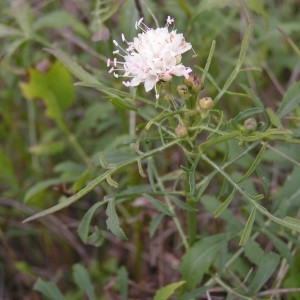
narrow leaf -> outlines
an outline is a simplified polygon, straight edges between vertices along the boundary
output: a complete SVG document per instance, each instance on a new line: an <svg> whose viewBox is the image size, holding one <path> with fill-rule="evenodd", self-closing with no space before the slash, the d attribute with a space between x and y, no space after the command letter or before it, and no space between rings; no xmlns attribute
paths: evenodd
<svg viewBox="0 0 300 300"><path fill-rule="evenodd" d="M122 229L120 228L119 223L119 219L116 212L115 204L115 200L112 198L113 199L109 199L109 200L106 212L108 219L106 220L107 228L114 234L121 239L126 240L127 240L127 238Z"/></svg>
<svg viewBox="0 0 300 300"><path fill-rule="evenodd" d="M157 229L159 225L163 219L165 215L166 214L161 213L157 215L151 220L150 224L149 233L150 238L152 238Z"/></svg>
<svg viewBox="0 0 300 300"><path fill-rule="evenodd" d="M241 239L239 245L241 246L245 244L249 238L252 230L253 225L255 218L256 213L256 209L253 205L252 208L251 213L250 215L245 226Z"/></svg>
<svg viewBox="0 0 300 300"><path fill-rule="evenodd" d="M75 264L73 267L73 276L74 280L77 285L81 290L81 291L86 293L88 297L89 300L96 300L96 297L93 285L92 284L89 274L86 269L85 267L84 267L80 264Z"/></svg>
<svg viewBox="0 0 300 300"><path fill-rule="evenodd" d="M283 99L277 112L278 117L281 118L285 117L288 114L294 109L299 106L300 102L300 96L299 98L300 92L300 82L298 82L296 83L290 87L284 95Z"/></svg>
<svg viewBox="0 0 300 300"><path fill-rule="evenodd" d="M164 214L169 216L174 217L174 215L168 208L168 207L158 200L149 195L144 193L143 195L158 211Z"/></svg>
<svg viewBox="0 0 300 300"><path fill-rule="evenodd" d="M249 288L248 295L252 295L256 294L273 274L278 264L280 259L279 255L276 254L272 252L268 253L266 253L261 261L261 263Z"/></svg>
<svg viewBox="0 0 300 300"><path fill-rule="evenodd" d="M154 300L167 300L174 292L174 291L185 283L185 281L180 281L178 282L172 283L167 285L167 286L160 288L156 293L154 297Z"/></svg>
<svg viewBox="0 0 300 300"><path fill-rule="evenodd" d="M182 262L180 266L180 270L182 277L186 282L188 289L193 289L197 284L201 283L204 275L209 269L212 263L213 263L217 256L220 246L226 238L225 234L220 234L205 238L195 243L191 248L190 247L187 251L183 256Z"/></svg>
<svg viewBox="0 0 300 300"><path fill-rule="evenodd" d="M258 266L259 266L262 260L264 255L264 251L263 250L258 243L251 239L248 239L244 246L245 251L244 252L246 257L253 263Z"/></svg>
<svg viewBox="0 0 300 300"><path fill-rule="evenodd" d="M188 211L198 211L198 209L196 209L187 204L176 197L175 197L171 195L170 195L167 197L173 201L171 202L174 202L176 206L177 206L181 209Z"/></svg>
<svg viewBox="0 0 300 300"><path fill-rule="evenodd" d="M237 182L238 183L242 182L243 181L249 177L255 170L259 164L261 160L267 146L267 143L264 143L263 147L260 150L252 164L248 170Z"/></svg>
<svg viewBox="0 0 300 300"><path fill-rule="evenodd" d="M33 289L40 292L49 299L52 300L65 300L65 298L60 291L56 285L52 282L47 282L40 279L38 279L36 283L34 285Z"/></svg>
<svg viewBox="0 0 300 300"><path fill-rule="evenodd" d="M90 226L90 223L94 214L98 208L107 203L107 201L101 201L103 202L99 202L93 205L83 217L77 230L77 232L79 236L84 243L87 243L88 239L89 230Z"/></svg>
<svg viewBox="0 0 300 300"><path fill-rule="evenodd" d="M217 217L219 217L228 206L232 200L236 192L236 189L234 188L230 195L228 197L222 204L222 205L218 207L218 209L214 212L214 216Z"/></svg>
<svg viewBox="0 0 300 300"><path fill-rule="evenodd" d="M127 269L123 266L118 270L117 275L117 280L119 287L120 294L121 296L121 300L127 300L128 298L128 273Z"/></svg>

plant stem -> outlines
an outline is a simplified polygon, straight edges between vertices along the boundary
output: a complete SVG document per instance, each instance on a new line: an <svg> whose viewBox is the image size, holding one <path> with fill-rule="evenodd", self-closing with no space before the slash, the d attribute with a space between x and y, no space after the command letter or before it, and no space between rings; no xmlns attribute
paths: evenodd
<svg viewBox="0 0 300 300"><path fill-rule="evenodd" d="M196 211L188 211L187 215L188 221L187 219L188 225L188 235L189 239L188 239L190 248L193 245L196 239L196 224L197 226L196 219ZM196 202L192 199L188 197L187 200L187 204L193 208L196 208Z"/></svg>

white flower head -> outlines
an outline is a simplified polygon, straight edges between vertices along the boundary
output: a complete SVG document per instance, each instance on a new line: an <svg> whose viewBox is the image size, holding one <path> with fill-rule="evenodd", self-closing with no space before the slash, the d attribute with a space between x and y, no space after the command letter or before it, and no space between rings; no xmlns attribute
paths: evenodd
<svg viewBox="0 0 300 300"><path fill-rule="evenodd" d="M138 34L138 36L134 38L132 42L127 42L123 33L122 40L127 44L127 48L123 49L114 39L113 43L124 53L122 54L118 49L112 53L123 57L124 61L119 61L115 58L107 61L107 66L113 65L109 72L114 72L114 76L118 78L118 74L114 71L123 71L124 73L120 76L133 78L129 81L123 81L124 86L137 86L143 82L146 92L154 88L156 92L156 98L160 97L157 93L156 84L160 81L169 81L175 76L183 76L187 79L192 69L181 64L181 54L193 48L191 44L185 41L183 34L180 34L173 30L169 32L168 28L175 20L168 15L165 27L156 29L148 28L143 22L142 18L134 24L136 29L140 28L143 32Z"/></svg>

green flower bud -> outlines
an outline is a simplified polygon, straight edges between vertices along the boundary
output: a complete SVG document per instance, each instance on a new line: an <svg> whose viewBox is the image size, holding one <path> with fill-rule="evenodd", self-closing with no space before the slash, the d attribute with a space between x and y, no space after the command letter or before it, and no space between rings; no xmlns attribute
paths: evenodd
<svg viewBox="0 0 300 300"><path fill-rule="evenodd" d="M202 79L198 76L194 74L190 74L189 77L184 79L184 83L187 87L188 86L192 93L198 93L202 88L203 90L203 84Z"/></svg>
<svg viewBox="0 0 300 300"><path fill-rule="evenodd" d="M245 132L254 132L257 128L257 121L253 118L248 118L244 123L244 128Z"/></svg>
<svg viewBox="0 0 300 300"><path fill-rule="evenodd" d="M191 94L190 96L190 92L187 86L185 85L178 85L177 87L177 91L180 96L184 99L186 100L190 98Z"/></svg>
<svg viewBox="0 0 300 300"><path fill-rule="evenodd" d="M213 108L214 104L213 100L211 100L213 99L209 97L205 97L201 99L200 99L198 103L198 105L201 111L204 110L209 110Z"/></svg>
<svg viewBox="0 0 300 300"><path fill-rule="evenodd" d="M178 125L176 129L175 128L175 132L177 136L177 137L182 138L186 137L188 135L188 131L186 127L181 125Z"/></svg>

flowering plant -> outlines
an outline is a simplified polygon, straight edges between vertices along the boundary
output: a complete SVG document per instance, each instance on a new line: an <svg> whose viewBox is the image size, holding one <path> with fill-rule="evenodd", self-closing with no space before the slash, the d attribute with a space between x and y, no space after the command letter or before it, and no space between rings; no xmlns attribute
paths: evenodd
<svg viewBox="0 0 300 300"><path fill-rule="evenodd" d="M236 255L230 255L230 243L263 252L254 241L260 233L255 227L256 223L263 228L262 233L271 221L300 233L300 221L296 218L286 217L281 213L271 213L265 208L263 200L268 196L268 190L262 179L257 189L253 186L250 176L256 172L259 179L264 178L258 167L267 149L273 149L267 143L279 140L295 144L299 143L292 130L284 128L280 120L295 108L295 96L298 87L287 94L276 113L266 108L250 88L244 87L245 93L231 92L229 88L240 73L250 70L243 68L253 26L248 10L244 7L247 24L237 63L224 82L215 80L210 72L216 41L212 42L204 68L196 66L199 74L192 73L192 69L181 64L182 54L192 49L191 43L185 41L183 34L169 28L175 20L168 16L165 27L154 29L147 27L142 18L134 25L143 31L129 43L122 33L122 41L127 45L124 49L115 39L111 44L119 48L112 53L117 57L106 61L112 75L132 78L122 83L127 87L136 87L143 82L146 92L155 90L156 103L134 93L107 86L79 66L64 53L56 48L47 50L61 61L80 81L76 85L97 89L106 95L112 104L119 109L131 111L122 114L123 120L129 129L131 135L121 135L103 150L88 157L73 138L69 137L86 164L86 170L73 185L74 194L51 208L29 217L27 221L55 212L77 201L93 190L97 192L96 202L86 212L78 229L78 234L84 243L100 247L107 236L112 239L110 233L125 241L132 238L131 231L133 226L137 237L129 246L137 251L136 258L141 257L140 239L145 238L145 229L149 232L150 239L160 232L172 232L165 247L180 252L169 269L175 273L174 277L182 279L166 287L170 296L176 288L182 287L178 292L180 299L190 299L210 290L212 286L222 287L228 295L240 299L249 299L249 293L254 296L271 276L278 263L277 255L266 255L267 259L255 262L259 269L248 291L228 286L227 270L237 257L241 256L242 250L237 250ZM253 98L254 107L244 109L230 118L219 106L219 102L227 96ZM93 215L105 205L106 226L97 219L97 227L90 227ZM207 223L203 211L229 224L226 232L220 233L215 219L211 217ZM175 76L183 81L175 87L167 84L164 93L160 98L159 83L170 81ZM231 203L244 203L238 218L230 208ZM140 266L137 258L133 270L138 273ZM167 299L159 297L165 290L157 292L155 299ZM211 229L216 227L216 234L210 236ZM208 79L211 85L210 89L206 88ZM246 163L239 162L247 157ZM50 112L57 113L56 107Z"/></svg>
<svg viewBox="0 0 300 300"><path fill-rule="evenodd" d="M115 57L112 62L109 58L106 66L114 65L109 72L114 72L115 77L120 76L114 71L124 71L123 77L132 77L131 81L123 81L124 86L137 86L143 82L146 92L155 88L157 99L160 95L157 92L156 84L161 81L169 81L175 76L183 76L187 79L192 69L181 64L181 55L192 48L191 44L186 42L182 34L178 34L175 29L169 32L168 28L175 20L168 15L166 26L162 28L153 29L146 26L141 18L135 25L136 29L140 28L143 32L138 34L138 37L134 38L133 42L127 42L122 33L122 41L127 43L128 47L124 50L114 39L114 43L119 49L113 52L124 58L125 62L118 61Z"/></svg>

